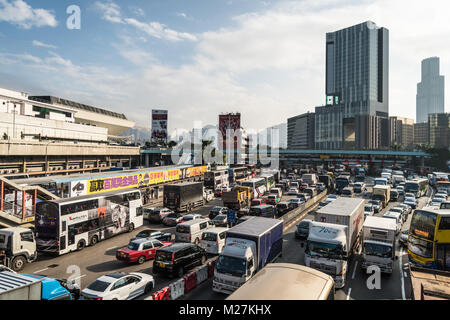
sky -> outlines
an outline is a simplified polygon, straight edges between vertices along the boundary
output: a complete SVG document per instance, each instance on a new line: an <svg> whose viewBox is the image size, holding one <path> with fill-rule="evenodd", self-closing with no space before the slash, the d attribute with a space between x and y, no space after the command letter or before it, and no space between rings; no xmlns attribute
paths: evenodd
<svg viewBox="0 0 450 320"><path fill-rule="evenodd" d="M440 57L441 75L450 75L450 28L447 15L450 3L444 0L346 0L176 0L101 0L97 1L0 0L0 87L27 92L31 95L52 95L122 113L142 127L151 127L151 109L169 109L169 131L182 129L191 130L195 121L216 126L220 112L241 112L243 128L258 130L285 122L287 118L309 111L325 103L325 34L369 20L389 30L390 69L389 84L390 97L389 110L390 116L402 116L415 119L416 87L420 79L420 64L422 59L433 56ZM67 8L75 3L80 9L80 29L69 29Z"/></svg>

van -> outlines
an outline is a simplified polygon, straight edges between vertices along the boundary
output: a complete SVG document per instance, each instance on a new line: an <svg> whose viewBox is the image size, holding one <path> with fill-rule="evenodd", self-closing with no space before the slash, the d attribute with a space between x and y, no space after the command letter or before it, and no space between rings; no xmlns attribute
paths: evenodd
<svg viewBox="0 0 450 320"><path fill-rule="evenodd" d="M217 255L221 253L225 244L226 236L226 232L228 228L221 227L217 227L204 232L203 231L200 243L200 247L204 249L207 253Z"/></svg>
<svg viewBox="0 0 450 320"><path fill-rule="evenodd" d="M270 194L272 195L276 195L278 197L276 198L281 198L282 196L282 190L279 188L275 188L277 187L273 188L270 190Z"/></svg>
<svg viewBox="0 0 450 320"><path fill-rule="evenodd" d="M393 201L398 201L399 195L399 193L397 189L391 189L390 192L390 200Z"/></svg>
<svg viewBox="0 0 450 320"><path fill-rule="evenodd" d="M201 237L203 232L207 230L215 227L214 223L210 220L206 219L197 219L185 222L184 222L177 225L175 235L175 242L191 242L199 245Z"/></svg>
<svg viewBox="0 0 450 320"><path fill-rule="evenodd" d="M268 218L275 218L276 216L275 207L270 205L261 205L259 206L255 206L251 207L249 212L250 216L256 216Z"/></svg>
<svg viewBox="0 0 450 320"><path fill-rule="evenodd" d="M383 217L384 218L386 218L395 219L397 226L396 234L398 234L400 231L402 227L403 220L402 215L401 213L395 212L390 211L390 212L384 214Z"/></svg>

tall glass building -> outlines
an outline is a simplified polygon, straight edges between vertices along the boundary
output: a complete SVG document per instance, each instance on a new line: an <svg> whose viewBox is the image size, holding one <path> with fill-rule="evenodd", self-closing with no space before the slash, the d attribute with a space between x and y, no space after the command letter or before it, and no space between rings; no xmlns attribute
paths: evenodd
<svg viewBox="0 0 450 320"><path fill-rule="evenodd" d="M421 66L421 82L417 84L416 107L416 123L428 122L428 114L440 113L444 113L444 87L445 81L444 76L439 75L440 61L438 57L432 57L423 60Z"/></svg>
<svg viewBox="0 0 450 320"><path fill-rule="evenodd" d="M383 135L381 131L387 122L389 110L388 74L389 62L389 31L385 28L378 28L375 23L369 21L347 28L326 34L326 106L316 107L316 148L325 149L337 148L354 149L375 149L388 144L388 140ZM376 124L370 126L364 125L368 122ZM355 123L361 120L365 123Z"/></svg>

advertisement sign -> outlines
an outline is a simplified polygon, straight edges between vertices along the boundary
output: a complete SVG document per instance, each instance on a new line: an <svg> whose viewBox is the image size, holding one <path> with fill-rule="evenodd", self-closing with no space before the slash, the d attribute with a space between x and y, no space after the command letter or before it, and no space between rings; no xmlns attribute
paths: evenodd
<svg viewBox="0 0 450 320"><path fill-rule="evenodd" d="M225 149L226 147L227 130L233 130L233 133L241 128L241 115L239 114L229 114L225 115L219 115L219 131L221 134L223 141L223 145ZM237 148L237 140L234 147Z"/></svg>
<svg viewBox="0 0 450 320"><path fill-rule="evenodd" d="M70 183L70 187L69 194L70 192L70 197L74 197L83 196L87 194L87 181L85 180L81 181L74 181Z"/></svg>
<svg viewBox="0 0 450 320"><path fill-rule="evenodd" d="M168 131L168 111L166 110L152 110L152 134L151 138L152 142L161 143L167 143Z"/></svg>

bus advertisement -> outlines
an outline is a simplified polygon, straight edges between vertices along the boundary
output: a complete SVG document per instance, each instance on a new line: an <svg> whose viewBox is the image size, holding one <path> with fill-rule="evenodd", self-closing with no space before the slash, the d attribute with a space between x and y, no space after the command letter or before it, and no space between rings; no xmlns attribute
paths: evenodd
<svg viewBox="0 0 450 320"><path fill-rule="evenodd" d="M428 179L416 179L414 180L407 180L405 184L405 188L404 189L405 193L414 193L417 199L425 195L428 189L428 185L429 183Z"/></svg>
<svg viewBox="0 0 450 320"><path fill-rule="evenodd" d="M124 232L130 232L143 225L143 217L141 195L139 189L128 189L95 195L90 195L67 199L60 199L49 201L43 201L37 204L35 221L36 241L38 251L53 253L60 255L73 251L79 251L89 245L93 246L98 242Z"/></svg>
<svg viewBox="0 0 450 320"><path fill-rule="evenodd" d="M266 180L263 178L255 178L248 181L245 181L241 183L241 185L246 187L250 187L251 197L251 199L255 199L264 196L265 192L267 191L266 186Z"/></svg>

